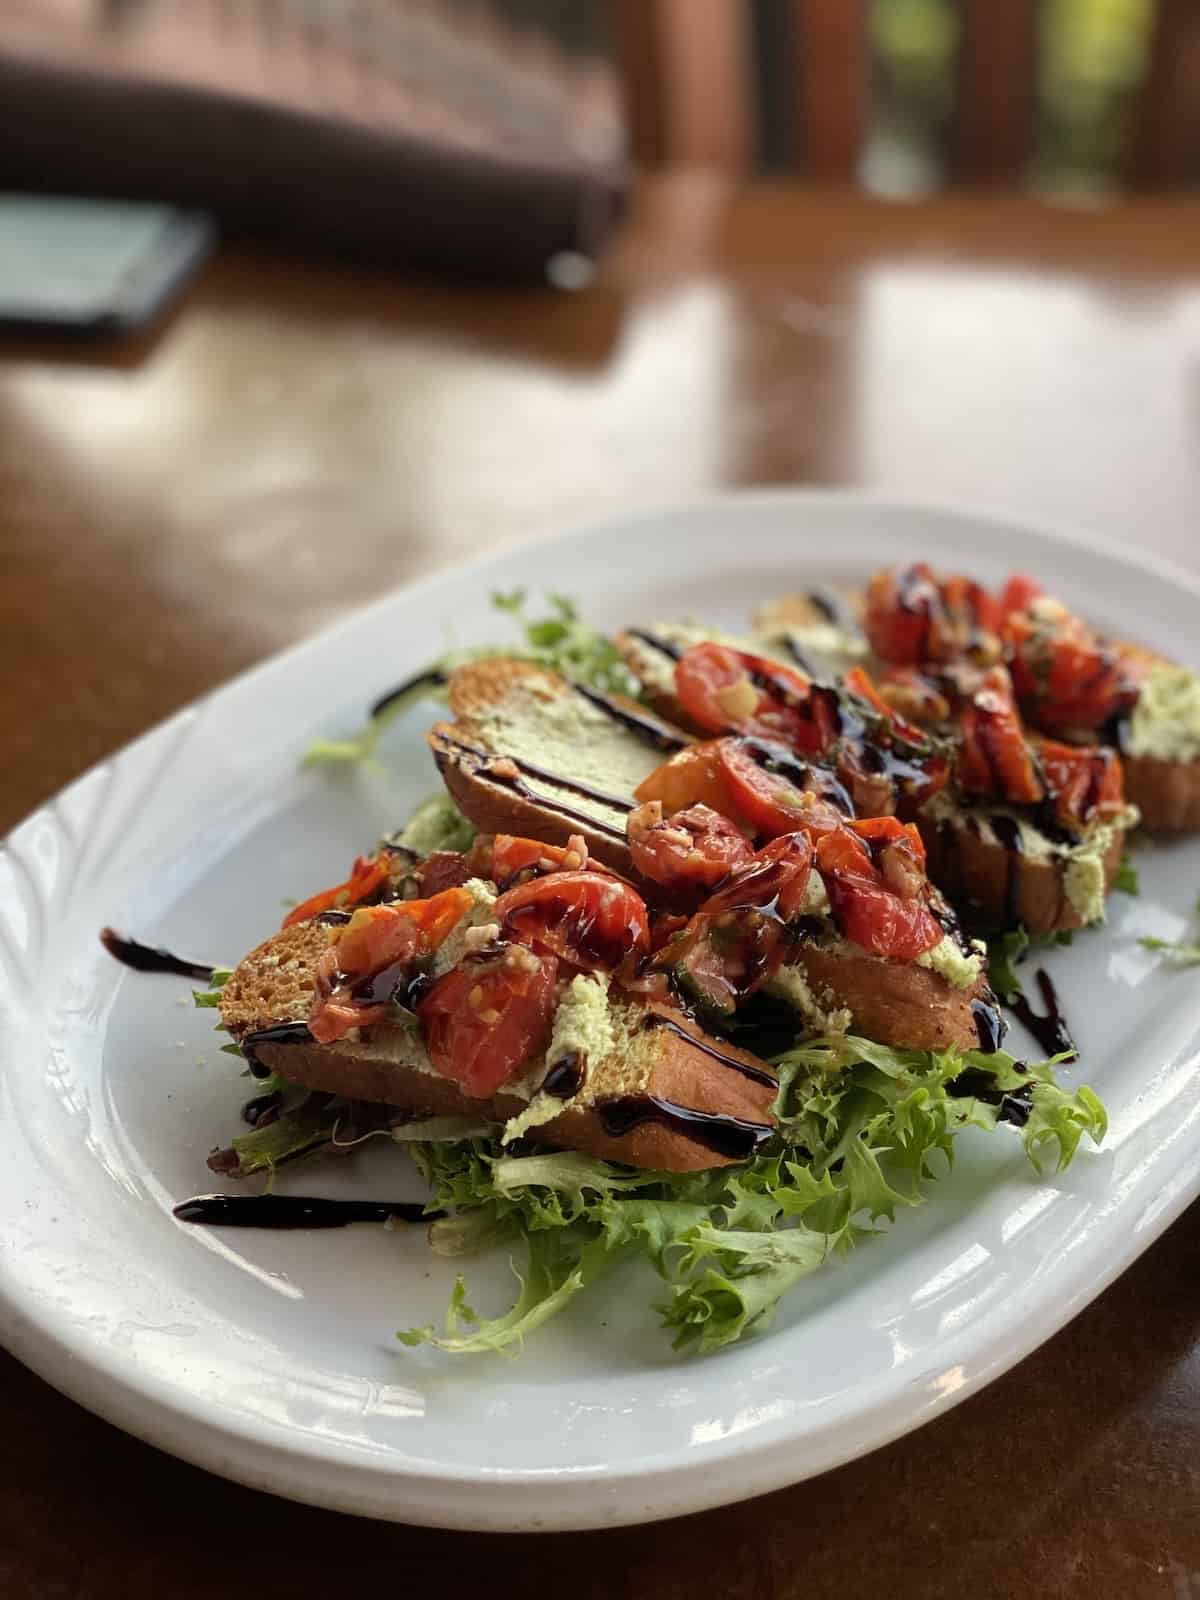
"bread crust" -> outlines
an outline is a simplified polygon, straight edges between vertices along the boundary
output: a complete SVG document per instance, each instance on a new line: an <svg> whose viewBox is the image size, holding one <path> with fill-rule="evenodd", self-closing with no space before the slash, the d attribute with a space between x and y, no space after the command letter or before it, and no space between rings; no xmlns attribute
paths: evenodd
<svg viewBox="0 0 1200 1600"><path fill-rule="evenodd" d="M922 1050L975 1049L981 1044L972 1003L988 994L985 971L970 988L957 988L940 974L910 962L890 962L849 944L832 949L812 945L802 946L793 964L802 967L816 996L828 991L837 1005L848 1007L853 1019L853 1031L892 1047Z"/></svg>
<svg viewBox="0 0 1200 1600"><path fill-rule="evenodd" d="M1141 814L1141 824L1148 832L1183 832L1200 831L1200 761L1177 762L1146 756L1122 756L1127 801L1138 807Z"/></svg>
<svg viewBox="0 0 1200 1600"><path fill-rule="evenodd" d="M988 919L1006 927L1020 924L1033 936L1082 927L1084 922L1066 894L1064 861L1031 857L985 837L972 827L969 813L953 819L917 818L926 849L929 877L953 903L974 902ZM1118 830L1103 857L1106 895L1112 888L1121 864L1125 835Z"/></svg>
<svg viewBox="0 0 1200 1600"><path fill-rule="evenodd" d="M322 1045L311 1042L255 1044L255 1056L265 1066L304 1087L394 1106L417 1115L462 1116L501 1124L526 1109L527 1101L510 1093L484 1100L468 1097L454 1081L414 1066L388 1047L404 1030L375 1027L361 1040ZM630 995L621 1000L669 1019L673 1027L655 1027L649 1076L643 1093L688 1110L768 1125L776 1088L761 1060L736 1046L708 1040L698 1025L662 1003ZM238 967L222 991L222 1021L236 1040L285 1020L304 1020L311 1002L315 964L327 944L327 930L315 921L283 930L256 948ZM574 1150L641 1168L685 1172L727 1165L731 1162L676 1128L650 1120L617 1135L606 1130L600 1114L591 1107L572 1106L530 1132L539 1144ZM712 1051L760 1076L751 1076L714 1058Z"/></svg>
<svg viewBox="0 0 1200 1600"><path fill-rule="evenodd" d="M562 846L574 835L583 836L590 855L626 878L632 874L632 862L624 829L627 812L612 811L611 823L603 826L579 812L571 810L569 796L564 796L564 809L554 809L543 799L524 795L511 787L511 781L490 776L498 757L484 746L467 743L460 725L439 722L426 735L443 782L458 808L479 831L487 833L505 833Z"/></svg>

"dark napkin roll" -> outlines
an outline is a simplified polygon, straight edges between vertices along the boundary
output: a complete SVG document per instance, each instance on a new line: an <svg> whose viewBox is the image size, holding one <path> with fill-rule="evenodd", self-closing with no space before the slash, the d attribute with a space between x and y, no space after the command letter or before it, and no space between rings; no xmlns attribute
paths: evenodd
<svg viewBox="0 0 1200 1600"><path fill-rule="evenodd" d="M550 260L563 251L595 258L625 210L628 181L623 167L584 161L569 149L511 152L502 146L472 150L418 135L209 88L72 64L44 56L0 52L0 188L160 200L210 211L228 234L252 237L290 248L389 265L403 265L480 280L544 279Z"/></svg>

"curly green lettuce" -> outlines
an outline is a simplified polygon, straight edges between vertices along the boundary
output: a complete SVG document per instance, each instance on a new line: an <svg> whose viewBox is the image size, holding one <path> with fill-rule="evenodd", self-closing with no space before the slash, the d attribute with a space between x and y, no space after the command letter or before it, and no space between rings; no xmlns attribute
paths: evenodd
<svg viewBox="0 0 1200 1600"><path fill-rule="evenodd" d="M493 1141L414 1147L419 1166L432 1187L430 1206L449 1213L431 1226L431 1246L442 1255L463 1256L504 1241L526 1244L515 1304L497 1318L481 1317L470 1308L462 1278L456 1284L444 1332L427 1325L398 1334L406 1345L430 1344L452 1352L515 1352L528 1334L577 1298L622 1259L648 1257L665 1284L666 1297L657 1310L677 1349L710 1352L767 1326L783 1297L832 1256L879 1232L900 1210L923 1202L929 1183L952 1163L955 1139L968 1128L994 1129L1003 1122L1018 1129L1034 1171L1060 1170L1071 1161L1085 1133L1098 1145L1107 1129L1104 1108L1091 1090L1059 1088L1050 1061L1030 1068L1005 1053L899 1051L858 1038L830 1036L802 1045L779 1059L780 1089L775 1108L780 1133L774 1147L747 1164L684 1175L634 1171L577 1153L507 1154Z"/></svg>

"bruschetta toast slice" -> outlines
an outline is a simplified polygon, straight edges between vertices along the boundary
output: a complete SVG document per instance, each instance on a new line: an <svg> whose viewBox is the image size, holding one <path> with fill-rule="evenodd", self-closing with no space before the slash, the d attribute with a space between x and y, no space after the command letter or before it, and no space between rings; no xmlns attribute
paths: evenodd
<svg viewBox="0 0 1200 1600"><path fill-rule="evenodd" d="M700 1170L747 1158L771 1136L775 1076L761 1060L734 1045L713 1040L677 1008L657 999L611 991L606 978L577 974L565 984L554 1008L548 1039L538 1044L516 1075L489 1095L476 1093L435 1066L427 1029L410 1020L367 1023L336 1040L319 1043L309 1030L320 988L319 973L338 927L316 920L293 925L268 939L242 961L222 990L221 1022L252 1060L293 1083L351 1099L382 1103L414 1117L459 1116L518 1133L550 1147L572 1149L638 1167L669 1171ZM487 984L486 965L504 962L505 951L483 948L460 959L444 976L464 971L471 980L463 1002L469 1009L474 989Z"/></svg>
<svg viewBox="0 0 1200 1600"><path fill-rule="evenodd" d="M491 658L459 668L449 679L449 704L454 720L436 723L427 736L444 783L460 810L484 833L512 833L563 845L573 835L583 835L590 855L626 874L629 869L626 821L637 785L669 755L689 742L686 735L637 703L581 689L534 665L503 658Z"/></svg>
<svg viewBox="0 0 1200 1600"><path fill-rule="evenodd" d="M524 834L556 845L578 833L591 854L637 884L655 904L694 910L698 900L678 899L678 885L655 877L644 849L635 849L630 820L649 800L670 823L699 803L733 823L749 855L751 846L794 831L830 832L856 817L852 797L829 768L806 760L775 741L738 736L682 745L664 760L661 740L680 738L655 718L649 735L585 704L560 679L520 663L489 661L459 669L450 680L450 703L457 720L435 726L429 738L449 791L480 829ZM832 922L798 946L787 993L801 1001L802 1025L818 1032L831 1015L882 1043L909 1048L976 1047L980 1040L977 1000L988 1005L981 953L952 948L961 937L949 906L938 902L946 926L937 968L853 945ZM810 965L816 989L807 997L801 986Z"/></svg>
<svg viewBox="0 0 1200 1600"><path fill-rule="evenodd" d="M1118 751L1125 767L1125 797L1140 813L1141 825L1151 832L1185 832L1200 829L1200 676L1144 647L1105 637L1026 576L1015 574L995 596L966 579L920 565L876 573L870 583L865 602L865 628L876 657L884 663L924 670L969 661L1007 664L1022 714L1032 728L1067 744L1108 746Z"/></svg>

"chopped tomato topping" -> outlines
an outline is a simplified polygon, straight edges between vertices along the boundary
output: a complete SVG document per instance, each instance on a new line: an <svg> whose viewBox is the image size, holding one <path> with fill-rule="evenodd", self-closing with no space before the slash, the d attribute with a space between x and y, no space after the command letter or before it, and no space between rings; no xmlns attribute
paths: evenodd
<svg viewBox="0 0 1200 1600"><path fill-rule="evenodd" d="M870 819L870 825L859 823L823 837L817 844L817 863L828 894L835 923L847 939L876 955L898 960L912 960L941 941L943 929L926 905L923 854L918 858L910 829L889 819Z"/></svg>
<svg viewBox="0 0 1200 1600"><path fill-rule="evenodd" d="M920 664L927 661L949 661L964 657L983 662L996 660L1000 652L999 632L1001 617L999 604L978 584L958 575L939 575L923 562L904 569L880 571L871 579L867 594L865 629L873 651L884 660L901 664Z"/></svg>
<svg viewBox="0 0 1200 1600"><path fill-rule="evenodd" d="M591 871L607 873L608 869L589 860L587 846L582 836L572 836L566 846L556 846L521 837L498 834L479 858L478 867L480 875L491 879L499 888L504 889L532 878L560 871Z"/></svg>
<svg viewBox="0 0 1200 1600"><path fill-rule="evenodd" d="M413 875L423 897L429 897L454 887L461 887L475 874L465 854L455 851L435 851L425 858L413 869Z"/></svg>
<svg viewBox="0 0 1200 1600"><path fill-rule="evenodd" d="M676 692L686 714L697 727L711 733L737 732L780 740L810 755L821 755L838 735L836 700L826 691L816 687L801 673L778 662L710 642L689 647L675 667Z"/></svg>
<svg viewBox="0 0 1200 1600"><path fill-rule="evenodd" d="M1105 643L1080 619L1055 602L1043 598L1008 616L1005 626L1013 682L1019 698L1036 725L1052 733L1097 729L1134 705L1138 696L1142 671L1137 656Z"/></svg>
<svg viewBox="0 0 1200 1600"><path fill-rule="evenodd" d="M1026 610L1031 602L1045 594L1042 586L1031 577L1024 574L1012 574L1006 582L999 599L1000 612L1005 620L1014 613Z"/></svg>
<svg viewBox="0 0 1200 1600"><path fill-rule="evenodd" d="M788 925L801 915L813 862L813 842L806 833L798 832L772 841L735 872L704 904L683 930L658 955L655 966L668 969L709 1009L727 1015L765 983L783 964L796 939Z"/></svg>
<svg viewBox="0 0 1200 1600"><path fill-rule="evenodd" d="M726 1016L767 982L783 965L795 942L783 924L766 910L752 909L715 915L701 912L692 918L683 932L660 953L655 962L673 973L675 980L708 1010Z"/></svg>
<svg viewBox="0 0 1200 1600"><path fill-rule="evenodd" d="M701 803L755 833L771 837L802 828L814 834L836 827L854 809L850 797L834 775L824 768L807 764L782 742L729 737L689 746L651 773L634 792L640 801L660 800L665 813L673 815Z"/></svg>
<svg viewBox="0 0 1200 1600"><path fill-rule="evenodd" d="M855 666L846 673L843 682L846 689L863 700L883 717L892 731L905 742L919 746L927 745L926 737L921 730L908 722L897 708L885 699L866 671L861 666Z"/></svg>
<svg viewBox="0 0 1200 1600"><path fill-rule="evenodd" d="M772 840L734 873L700 908L705 913L714 914L751 907L772 908L785 923L792 920L801 912L814 859L813 841L806 832L798 831Z"/></svg>
<svg viewBox="0 0 1200 1600"><path fill-rule="evenodd" d="M1032 743L1059 821L1068 827L1084 825L1095 818L1115 815L1124 805L1123 776L1120 760L1112 749L1093 746L1071 746L1044 739L1035 739Z"/></svg>
<svg viewBox="0 0 1200 1600"><path fill-rule="evenodd" d="M349 877L345 882L311 896L291 909L282 923L283 928L305 921L327 910L345 908L360 904L385 885L390 878L391 864L387 851L380 851L377 855L356 857Z"/></svg>
<svg viewBox="0 0 1200 1600"><path fill-rule="evenodd" d="M431 1059L438 1071L460 1083L469 1096L489 1098L520 1069L527 1059L547 1041L553 1017L558 960L551 954L513 944L498 954L469 958L436 981L415 1007Z"/></svg>
<svg viewBox="0 0 1200 1600"><path fill-rule="evenodd" d="M783 744L768 741L731 738L719 741L718 761L733 803L733 816L746 820L757 833L770 837L802 830L815 836L839 826L853 810L851 799L838 779L826 769L806 764Z"/></svg>
<svg viewBox="0 0 1200 1600"><path fill-rule="evenodd" d="M912 724L923 728L936 726L948 722L951 714L951 699L930 679L914 668L898 666L889 669L881 680L878 693L885 703Z"/></svg>
<svg viewBox="0 0 1200 1600"><path fill-rule="evenodd" d="M645 904L635 890L619 880L585 872L558 872L506 891L495 904L495 915L504 935L529 946L550 951L584 972L613 971L630 955L644 951L650 942Z"/></svg>
<svg viewBox="0 0 1200 1600"><path fill-rule="evenodd" d="M966 793L1021 803L1036 803L1045 795L1014 700L1012 681L1004 667L994 667L987 672L959 710L961 741L957 780Z"/></svg>
<svg viewBox="0 0 1200 1600"><path fill-rule="evenodd" d="M345 926L331 928L329 945L317 965L315 994L308 1021L311 1034L323 1044L341 1038L352 1028L388 1020L393 993L407 982L417 961L434 952L463 917L471 904L471 897L463 888L452 888L428 899L358 908Z"/></svg>
<svg viewBox="0 0 1200 1600"><path fill-rule="evenodd" d="M639 801L659 801L668 816L683 811L695 804L703 804L727 817L739 818L721 760L722 740L711 740L687 746L648 775L633 792Z"/></svg>
<svg viewBox="0 0 1200 1600"><path fill-rule="evenodd" d="M925 847L918 828L914 823L903 823L893 816L861 819L848 824L853 833L865 842L874 854L882 847L895 843L903 844L912 854L923 871L926 859Z"/></svg>
<svg viewBox="0 0 1200 1600"><path fill-rule="evenodd" d="M753 852L742 830L711 807L698 803L664 820L661 802L650 801L632 811L626 823L633 867L645 878L676 893L700 897L750 858Z"/></svg>

